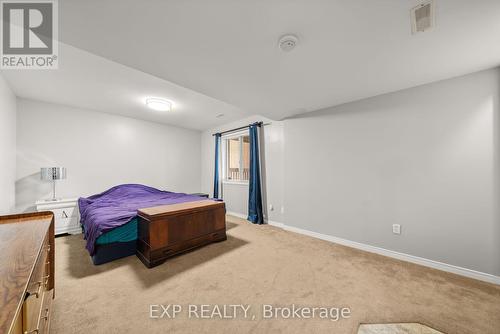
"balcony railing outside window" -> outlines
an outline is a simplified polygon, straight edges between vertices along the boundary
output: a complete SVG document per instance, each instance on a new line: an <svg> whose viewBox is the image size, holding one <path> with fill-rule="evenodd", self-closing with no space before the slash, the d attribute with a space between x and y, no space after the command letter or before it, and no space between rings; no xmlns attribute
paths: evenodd
<svg viewBox="0 0 500 334"><path fill-rule="evenodd" d="M233 137L225 140L225 175L225 179L229 181L234 181L247 182L249 179L249 151L250 147L249 142L249 136L245 134L237 137Z"/></svg>

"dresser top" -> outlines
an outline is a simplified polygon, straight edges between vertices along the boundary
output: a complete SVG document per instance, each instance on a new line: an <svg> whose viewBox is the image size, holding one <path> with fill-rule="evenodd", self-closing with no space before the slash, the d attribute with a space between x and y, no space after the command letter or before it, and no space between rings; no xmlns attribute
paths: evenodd
<svg viewBox="0 0 500 334"><path fill-rule="evenodd" d="M23 302L26 288L42 246L45 236L46 236L53 218L53 214L48 212L33 213L5 216L0 216L0 326L0 333L8 333L10 327L18 313Z"/></svg>

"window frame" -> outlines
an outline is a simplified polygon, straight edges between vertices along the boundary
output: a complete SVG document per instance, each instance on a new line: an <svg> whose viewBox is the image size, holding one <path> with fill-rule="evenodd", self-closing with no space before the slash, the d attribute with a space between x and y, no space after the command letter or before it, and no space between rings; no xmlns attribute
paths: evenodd
<svg viewBox="0 0 500 334"><path fill-rule="evenodd" d="M233 184L248 185L250 181L242 179L243 172L244 168L243 143L243 137L248 136L249 138L249 129L244 130L240 131L226 135L221 136L222 174L222 182L228 184ZM239 138L239 150L240 154L239 161L240 159L239 168L239 179L228 179L228 164L229 148L228 141L235 138Z"/></svg>

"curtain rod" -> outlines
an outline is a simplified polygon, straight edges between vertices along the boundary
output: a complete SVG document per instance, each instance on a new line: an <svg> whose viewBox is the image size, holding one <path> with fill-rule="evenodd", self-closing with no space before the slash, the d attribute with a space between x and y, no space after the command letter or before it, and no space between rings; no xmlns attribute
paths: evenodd
<svg viewBox="0 0 500 334"><path fill-rule="evenodd" d="M228 130L225 131L212 134L212 136L214 136L218 134L222 135L225 134L238 131L243 129L248 128L252 125L256 125L260 127L263 126L268 125L271 123L264 124L261 120L260 122L256 122L245 126L243 126L236 128Z"/></svg>

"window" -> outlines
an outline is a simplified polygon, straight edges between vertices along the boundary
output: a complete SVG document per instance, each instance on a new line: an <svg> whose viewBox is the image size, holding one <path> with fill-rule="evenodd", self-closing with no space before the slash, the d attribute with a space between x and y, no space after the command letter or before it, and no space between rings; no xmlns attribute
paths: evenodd
<svg viewBox="0 0 500 334"><path fill-rule="evenodd" d="M249 136L248 134L243 134L241 135L233 136L223 139L223 152L225 152L223 157L224 161L224 179L227 181L248 182L249 178L250 149Z"/></svg>

